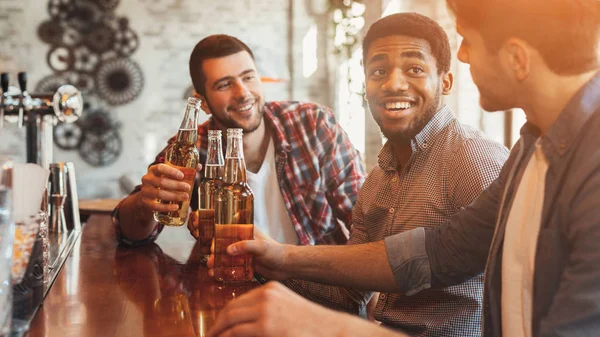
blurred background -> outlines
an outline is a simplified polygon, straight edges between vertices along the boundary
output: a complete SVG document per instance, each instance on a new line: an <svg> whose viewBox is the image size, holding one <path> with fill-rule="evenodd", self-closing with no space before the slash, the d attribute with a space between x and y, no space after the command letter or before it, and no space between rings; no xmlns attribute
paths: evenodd
<svg viewBox="0 0 600 337"><path fill-rule="evenodd" d="M193 93L188 73L189 54L196 43L208 34L223 33L238 37L252 48L263 80L267 100L296 100L317 102L333 108L339 121L362 156L369 170L375 164L383 139L363 100L364 75L361 63L361 39L369 25L380 17L402 11L418 12L437 20L448 34L453 52L452 70L455 75L453 94L445 98L460 121L482 130L490 137L510 147L518 138L518 131L525 119L521 110L488 114L479 107L477 90L471 80L468 65L459 64L455 57L460 38L442 0L155 0L0 0L0 71L10 73L12 85L17 86L17 72L27 71L29 92L52 92L60 85L70 83L82 90L85 106L83 118L75 124L58 125L54 131L54 161L75 162L79 199L120 198L138 183L156 154L165 146L165 141L177 132L187 97ZM25 128L18 128L16 123L5 123L0 132L0 154L12 156L18 162L25 162ZM202 114L199 123L208 118Z"/></svg>

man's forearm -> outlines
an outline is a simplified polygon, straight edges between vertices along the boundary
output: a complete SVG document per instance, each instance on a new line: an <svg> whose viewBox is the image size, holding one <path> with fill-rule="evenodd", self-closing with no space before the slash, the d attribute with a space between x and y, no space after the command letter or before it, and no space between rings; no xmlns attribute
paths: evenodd
<svg viewBox="0 0 600 337"><path fill-rule="evenodd" d="M345 316L343 317L337 317L332 320L335 324L339 325L338 333L331 335L340 336L358 336L381 337L408 337L408 335L406 334L379 326L369 321L344 313L336 313L336 315Z"/></svg>
<svg viewBox="0 0 600 337"><path fill-rule="evenodd" d="M119 211L119 221L122 235L132 241L137 241L147 239L155 228L157 223L154 221L152 212L144 207L141 201L141 196L139 192L130 195L122 202Z"/></svg>
<svg viewBox="0 0 600 337"><path fill-rule="evenodd" d="M321 283L358 289L386 292L399 292L399 288L396 283L388 261L385 245L383 241L357 245L333 246L288 246L285 262L282 268L285 273L293 278L303 279Z"/></svg>

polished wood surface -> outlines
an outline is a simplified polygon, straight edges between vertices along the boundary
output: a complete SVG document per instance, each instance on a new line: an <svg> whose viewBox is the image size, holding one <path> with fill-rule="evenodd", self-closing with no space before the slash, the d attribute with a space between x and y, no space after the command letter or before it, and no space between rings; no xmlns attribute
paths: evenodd
<svg viewBox="0 0 600 337"><path fill-rule="evenodd" d="M125 336L129 337L144 336L204 336L213 323L219 310L230 300L257 286L257 283L225 285L214 282L208 277L206 267L200 263L199 256L195 251L195 241L185 227L165 228L155 244L134 248L117 246L109 215L91 215L84 228L80 238L32 322L28 336Z"/></svg>

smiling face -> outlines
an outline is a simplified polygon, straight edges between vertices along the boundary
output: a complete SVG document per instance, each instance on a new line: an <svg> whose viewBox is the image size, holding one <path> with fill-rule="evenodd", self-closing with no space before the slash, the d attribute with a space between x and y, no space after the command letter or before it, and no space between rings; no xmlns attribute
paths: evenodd
<svg viewBox="0 0 600 337"><path fill-rule="evenodd" d="M400 35L393 35L376 39L370 46L365 58L366 82L366 95L372 115L383 133L389 139L403 141L409 140L420 132L442 106L442 94L449 94L452 86L452 73L438 74L436 60L432 54L429 43L423 39Z"/></svg>
<svg viewBox="0 0 600 337"><path fill-rule="evenodd" d="M245 134L257 130L262 122L264 103L262 84L253 59L246 50L223 57L203 60L202 68L206 79L205 85L206 93L202 100L202 108L213 116L220 125L227 128L242 128Z"/></svg>

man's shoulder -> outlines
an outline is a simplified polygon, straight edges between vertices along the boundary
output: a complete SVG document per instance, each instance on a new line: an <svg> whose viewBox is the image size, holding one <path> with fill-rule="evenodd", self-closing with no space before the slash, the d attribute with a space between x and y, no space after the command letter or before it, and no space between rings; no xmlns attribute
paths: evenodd
<svg viewBox="0 0 600 337"><path fill-rule="evenodd" d="M266 103L266 108L267 112L264 117L271 119L271 123L273 124L288 137L300 134L314 134L321 133L327 130L335 129L337 125L333 112L325 106L316 103L296 101L275 101Z"/></svg>
<svg viewBox="0 0 600 337"><path fill-rule="evenodd" d="M314 117L316 118L325 115L329 115L333 116L331 109L323 105L317 103L300 101L287 100L283 101L274 101L266 102L265 105L272 114L274 118L279 118L277 119L285 118L302 119L308 117Z"/></svg>
<svg viewBox="0 0 600 337"><path fill-rule="evenodd" d="M481 131L473 127L454 120L448 126L447 131L445 134L447 150L453 155L462 154L469 156L470 155L499 155L506 157L509 152L507 148L498 142L493 140L488 137Z"/></svg>

